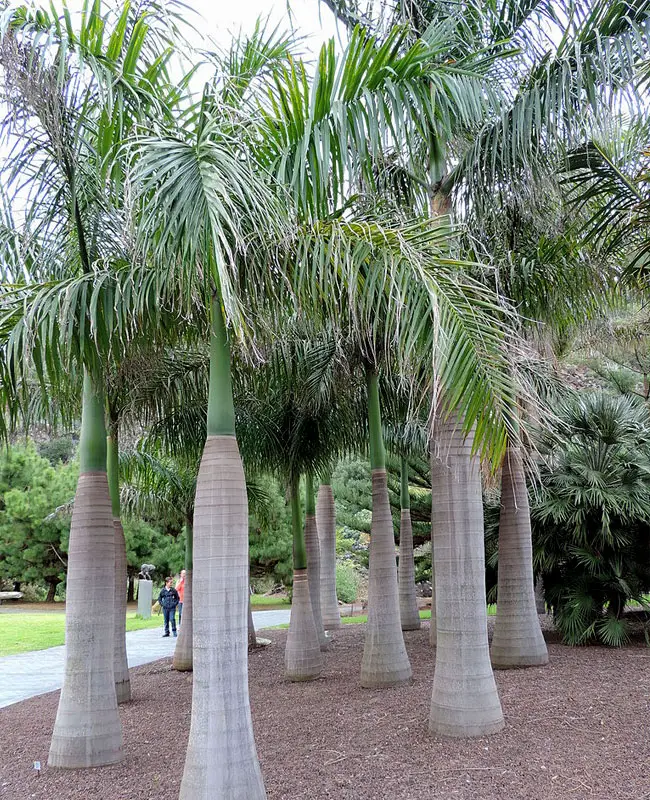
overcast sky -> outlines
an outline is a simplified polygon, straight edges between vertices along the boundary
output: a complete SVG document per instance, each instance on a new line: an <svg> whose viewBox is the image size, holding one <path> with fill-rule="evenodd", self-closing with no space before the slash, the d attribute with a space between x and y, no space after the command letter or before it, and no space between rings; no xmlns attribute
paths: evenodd
<svg viewBox="0 0 650 800"><path fill-rule="evenodd" d="M271 22L284 23L288 28L291 23L286 0L195 0L192 4L196 11L202 15L214 30L220 41L226 40L229 31L237 31L240 27L245 32L252 29L257 17L270 15ZM335 34L336 28L332 13L318 0L289 0L292 21L297 30L309 36L312 49L317 50L322 41Z"/></svg>

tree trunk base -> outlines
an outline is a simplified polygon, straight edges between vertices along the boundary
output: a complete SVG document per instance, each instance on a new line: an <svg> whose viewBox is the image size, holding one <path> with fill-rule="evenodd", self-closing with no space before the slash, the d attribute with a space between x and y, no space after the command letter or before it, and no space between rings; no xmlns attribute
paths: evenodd
<svg viewBox="0 0 650 800"><path fill-rule="evenodd" d="M174 652L172 663L172 668L177 671L187 672L193 670L193 612L192 589L192 568L186 568L184 599L182 614L182 622Z"/></svg>
<svg viewBox="0 0 650 800"><path fill-rule="evenodd" d="M191 723L179 800L264 800L266 795L256 752L248 692L248 662L246 613L249 585L248 562L248 509L244 472L235 436L208 435L197 480L194 520L194 552L192 578L193 666Z"/></svg>
<svg viewBox="0 0 650 800"><path fill-rule="evenodd" d="M285 653L285 677L291 681L307 681L316 679L320 676L323 668L323 658L314 620L308 585L307 570L294 570L293 595L289 633L287 639Z"/></svg>
<svg viewBox="0 0 650 800"><path fill-rule="evenodd" d="M453 719L446 720L443 718L438 718L434 721L430 721L429 726L429 732L433 735L445 738L472 738L488 736L498 733L506 726L502 715L498 718L490 720L482 720L478 721L474 719L470 712L466 720L460 719L458 714L454 713Z"/></svg>
<svg viewBox="0 0 650 800"><path fill-rule="evenodd" d="M361 671L361 685L366 688L386 688L408 683L413 675L405 646L400 619L398 584L393 528L389 502L386 471L375 468L372 472L372 521L370 547L369 590L368 605L369 609Z"/></svg>
<svg viewBox="0 0 650 800"><path fill-rule="evenodd" d="M127 679L115 684L116 693L117 701L118 705L129 702L132 700L131 691L130 679Z"/></svg>
<svg viewBox="0 0 650 800"><path fill-rule="evenodd" d="M336 592L336 531L334 498L330 484L321 484L318 492L316 508L316 517L321 559L321 583L320 587L321 611L323 626L326 631L339 629L342 625Z"/></svg>
<svg viewBox="0 0 650 800"><path fill-rule="evenodd" d="M493 668L502 670L509 669L522 669L530 667L544 666L549 663L549 657L545 646L543 650L535 653L528 651L523 653L503 651L496 654L493 647L491 654L491 660Z"/></svg>
<svg viewBox="0 0 650 800"><path fill-rule="evenodd" d="M88 472L80 474L75 499L70 534L66 614L66 660L64 677L48 759L49 767L75 769L95 767L119 763L123 758L121 725L117 705L113 661L113 644L114 626L113 615L106 615L107 598L112 603L114 596L115 535L106 472Z"/></svg>
<svg viewBox="0 0 650 800"><path fill-rule="evenodd" d="M114 675L117 700L118 704L130 702L131 698L131 690L125 638L127 605L126 594L127 565L126 546L122 524L120 518L113 518L113 522L115 538L115 570L114 637Z"/></svg>

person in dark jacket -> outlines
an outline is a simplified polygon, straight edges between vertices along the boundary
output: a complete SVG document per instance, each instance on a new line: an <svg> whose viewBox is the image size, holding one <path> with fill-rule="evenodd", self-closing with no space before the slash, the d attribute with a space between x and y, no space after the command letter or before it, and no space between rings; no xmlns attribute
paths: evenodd
<svg viewBox="0 0 650 800"><path fill-rule="evenodd" d="M164 632L163 637L169 637L170 633L168 629L171 621L173 636L177 637L176 620L176 609L179 602L179 594L173 586L173 577L167 577L165 581L165 586L160 592L158 600L163 610L164 618Z"/></svg>

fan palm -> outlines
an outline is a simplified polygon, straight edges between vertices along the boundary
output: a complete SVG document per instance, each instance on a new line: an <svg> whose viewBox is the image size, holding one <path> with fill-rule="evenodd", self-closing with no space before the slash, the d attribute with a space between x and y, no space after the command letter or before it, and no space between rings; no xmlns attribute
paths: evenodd
<svg viewBox="0 0 650 800"><path fill-rule="evenodd" d="M544 577L547 600L553 610L557 625L567 643L579 644L598 639L608 645L621 645L629 637L629 626L623 615L626 603L632 599L646 606L645 593L650 585L650 566L646 547L650 509L648 503L648 460L649 424L647 408L639 399L593 394L566 400L556 407L557 418L552 430L542 433L541 448L545 458L540 470L540 489L533 507L535 554Z"/></svg>

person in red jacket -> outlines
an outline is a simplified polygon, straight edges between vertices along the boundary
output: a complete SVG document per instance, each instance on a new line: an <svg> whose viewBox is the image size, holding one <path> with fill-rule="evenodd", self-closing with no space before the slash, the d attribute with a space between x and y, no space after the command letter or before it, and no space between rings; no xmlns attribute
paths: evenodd
<svg viewBox="0 0 650 800"><path fill-rule="evenodd" d="M178 623L180 627L181 621L182 611L184 599L184 595L185 581L186 570L182 569L180 573L180 577L176 584L176 590L179 596L178 613Z"/></svg>

